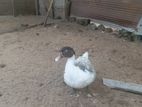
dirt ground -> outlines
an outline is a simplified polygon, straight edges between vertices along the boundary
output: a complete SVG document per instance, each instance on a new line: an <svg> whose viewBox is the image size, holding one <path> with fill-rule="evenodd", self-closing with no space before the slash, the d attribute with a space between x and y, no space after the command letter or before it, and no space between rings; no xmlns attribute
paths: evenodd
<svg viewBox="0 0 142 107"><path fill-rule="evenodd" d="M102 77L113 79L129 82L137 83L142 84L142 44L137 42L130 42L123 39L118 38L111 34L98 31L93 31L83 26L74 23L64 22L56 22L55 24L45 28L43 26L39 26L34 28L23 31L19 31L11 33L4 33L7 31L19 27L21 23L36 23L40 22L43 18L27 17L21 17L19 18L0 18L0 32L4 34L0 34L0 107L142 107L142 96L140 95L130 93L111 89L107 87L103 86L101 79ZM63 76L66 59L64 59L57 63L54 62L54 58L58 55L57 50L64 46L70 46L74 48L76 52L77 56L81 54L86 51L89 51L90 58L95 67L97 74L97 79L90 87L91 92L94 94L94 97L88 97L82 89L79 93L80 97L71 96L70 94L71 88L67 86L63 83Z"/></svg>

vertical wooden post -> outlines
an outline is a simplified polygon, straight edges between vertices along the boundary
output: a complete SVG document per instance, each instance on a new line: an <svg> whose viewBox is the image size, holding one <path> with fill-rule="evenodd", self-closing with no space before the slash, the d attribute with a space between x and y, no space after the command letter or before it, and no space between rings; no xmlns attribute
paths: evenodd
<svg viewBox="0 0 142 107"><path fill-rule="evenodd" d="M35 0L35 3L36 15L39 15L39 0Z"/></svg>
<svg viewBox="0 0 142 107"><path fill-rule="evenodd" d="M50 11L52 7L54 0L50 0L49 8L48 9L44 23L44 26L46 26L46 25Z"/></svg>
<svg viewBox="0 0 142 107"><path fill-rule="evenodd" d="M71 4L71 0L65 0L65 11L64 9L65 13L65 19L69 20L70 12Z"/></svg>

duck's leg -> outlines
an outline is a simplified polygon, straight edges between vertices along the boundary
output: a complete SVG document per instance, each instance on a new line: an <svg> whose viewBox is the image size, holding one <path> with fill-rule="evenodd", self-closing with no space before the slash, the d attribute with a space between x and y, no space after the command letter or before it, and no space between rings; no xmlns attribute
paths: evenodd
<svg viewBox="0 0 142 107"><path fill-rule="evenodd" d="M88 85L85 89L86 92L88 97L93 97L94 96L90 90L89 91L89 87Z"/></svg>
<svg viewBox="0 0 142 107"><path fill-rule="evenodd" d="M63 80L63 84L66 85L66 84Z"/></svg>
<svg viewBox="0 0 142 107"><path fill-rule="evenodd" d="M75 95L77 98L79 96L78 91L77 89L73 88L72 89L72 90L70 94L71 96Z"/></svg>

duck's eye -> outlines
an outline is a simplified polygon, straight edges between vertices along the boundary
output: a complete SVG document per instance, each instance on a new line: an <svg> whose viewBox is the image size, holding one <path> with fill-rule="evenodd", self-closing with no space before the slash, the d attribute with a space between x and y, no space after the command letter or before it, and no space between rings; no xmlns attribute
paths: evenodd
<svg viewBox="0 0 142 107"><path fill-rule="evenodd" d="M68 53L68 50L66 48L65 53Z"/></svg>

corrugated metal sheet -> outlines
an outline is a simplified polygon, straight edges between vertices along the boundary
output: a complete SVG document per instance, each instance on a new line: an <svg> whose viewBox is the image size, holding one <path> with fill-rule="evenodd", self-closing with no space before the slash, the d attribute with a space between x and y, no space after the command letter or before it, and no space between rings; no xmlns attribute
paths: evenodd
<svg viewBox="0 0 142 107"><path fill-rule="evenodd" d="M135 27L137 26L139 20L142 15L142 0L71 0L72 2L71 11L71 15L76 16L85 17L87 18L98 19L113 22L124 26Z"/></svg>

